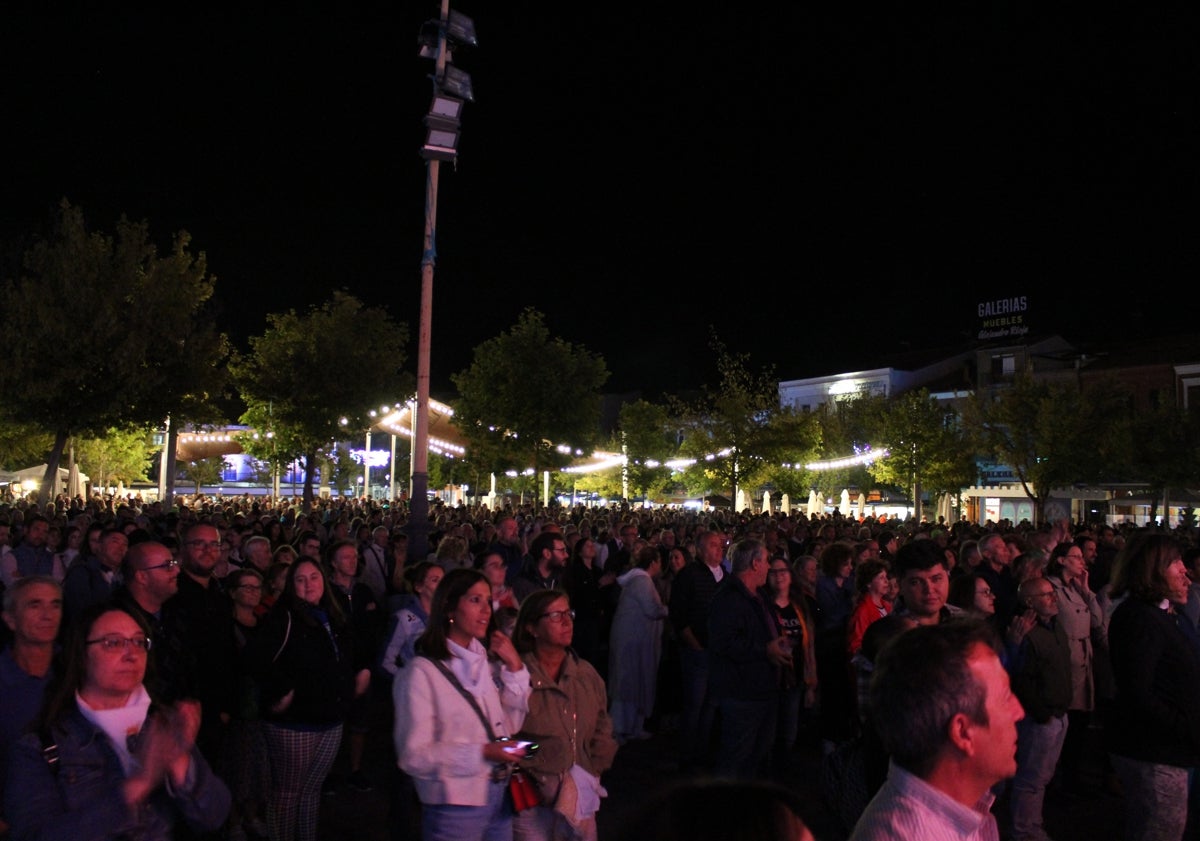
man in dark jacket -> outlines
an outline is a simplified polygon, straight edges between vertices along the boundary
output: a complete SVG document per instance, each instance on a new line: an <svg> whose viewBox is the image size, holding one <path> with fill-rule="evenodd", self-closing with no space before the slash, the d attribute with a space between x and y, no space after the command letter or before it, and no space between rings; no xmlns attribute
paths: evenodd
<svg viewBox="0 0 1200 841"><path fill-rule="evenodd" d="M777 634L759 592L766 582L769 560L767 548L760 540L748 539L736 544L731 553L732 574L720 586L713 598L708 619L709 660L709 692L719 716L719 752L714 770L718 776L752 780L763 775L775 735L781 667L791 662L791 649L787 638Z"/></svg>
<svg viewBox="0 0 1200 841"><path fill-rule="evenodd" d="M1026 715L1018 724L1017 772L1011 783L1010 809L1012 818L1012 838L1016 841L1045 841L1048 837L1043 826L1043 807L1046 788L1053 776L1067 732L1067 709L1071 701L1070 642L1058 618L1059 608L1056 592L1049 580L1039 577L1022 582L1019 589L1019 602L1036 613L1036 623L1026 634L1009 669L1013 691L1024 708Z"/></svg>

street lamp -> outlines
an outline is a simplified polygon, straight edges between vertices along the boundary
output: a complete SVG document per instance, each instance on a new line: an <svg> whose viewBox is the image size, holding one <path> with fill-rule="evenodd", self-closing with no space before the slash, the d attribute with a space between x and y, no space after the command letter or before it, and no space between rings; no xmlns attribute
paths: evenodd
<svg viewBox="0 0 1200 841"><path fill-rule="evenodd" d="M416 410L414 414L412 476L408 528L411 557L422 558L427 555L429 530L428 473L429 396L433 279L436 256L436 218L438 181L441 161L456 161L460 136L460 121L463 104L474 99L469 75L450 64L452 47L477 45L473 22L470 18L449 8L449 0L441 0L439 20L426 22L418 38L421 56L435 59L433 102L425 121L428 131L421 155L426 161L427 170L419 331L418 336Z"/></svg>

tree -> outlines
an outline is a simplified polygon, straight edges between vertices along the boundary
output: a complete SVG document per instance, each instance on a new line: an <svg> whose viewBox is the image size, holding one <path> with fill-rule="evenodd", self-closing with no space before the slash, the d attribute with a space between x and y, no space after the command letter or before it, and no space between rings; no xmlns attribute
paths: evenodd
<svg viewBox="0 0 1200 841"><path fill-rule="evenodd" d="M1129 474L1148 484L1152 500L1150 514L1152 521L1157 515L1157 507L1160 500L1167 506L1171 489L1195 487L1196 479L1200 474L1200 411L1186 409L1168 401L1162 401L1146 410L1138 411L1129 428Z"/></svg>
<svg viewBox="0 0 1200 841"><path fill-rule="evenodd" d="M204 458L187 462L179 471L179 475L193 484L195 488L195 495L199 496L204 485L219 485L223 479L224 472L228 467L226 460L220 456Z"/></svg>
<svg viewBox="0 0 1200 841"><path fill-rule="evenodd" d="M817 434L812 422L780 407L777 381L770 367L754 373L747 369L748 355L732 355L713 331L710 344L716 358L720 381L716 387L704 385L700 399L692 402L669 396L668 404L683 433L680 454L696 460L686 475L689 485L727 491L734 500L740 487L751 487L755 479L763 479L774 465L791 460L789 456L809 449Z"/></svg>
<svg viewBox="0 0 1200 841"><path fill-rule="evenodd" d="M1007 388L993 395L979 394L964 404L964 418L978 452L1012 468L1028 498L1035 504L1035 517L1041 522L1045 505L1054 487L1090 480L1124 462L1122 441L1127 442L1127 395L1113 385L1082 390L1072 381L1037 380L1022 374Z"/></svg>
<svg viewBox="0 0 1200 841"><path fill-rule="evenodd" d="M212 412L212 400L223 386L227 340L213 326L211 299L216 279L207 274L206 257L189 253L190 237L184 230L175 235L170 255L161 258L149 239L149 224L118 220L114 237L88 231L82 211L63 200L51 237L37 239L24 256L20 277L4 281L2 290L7 322L19 329L22 340L7 345L5 364L0 367L0 389L12 418L54 433L41 494L49 493L68 438L74 434L98 436L110 428L160 425L166 416L193 417Z"/></svg>
<svg viewBox="0 0 1200 841"><path fill-rule="evenodd" d="M144 428L112 429L99 438L81 438L76 441L76 461L81 471L88 476L93 486L103 488L113 484L146 481L146 474L156 448L153 442L153 432Z"/></svg>
<svg viewBox="0 0 1200 841"><path fill-rule="evenodd" d="M626 471L629 487L634 495L647 497L661 492L671 480L671 471L664 463L672 458L677 451L674 434L666 406L639 400L621 405L618 418L620 449L627 458Z"/></svg>
<svg viewBox="0 0 1200 841"><path fill-rule="evenodd" d="M4 415L4 408L0 406L0 469L11 470L18 470L43 460L46 454L53 446L54 436L38 425L16 421Z"/></svg>
<svg viewBox="0 0 1200 841"><path fill-rule="evenodd" d="M450 377L460 395L452 421L468 440L473 459L493 472L533 470L535 474L567 465L571 452L561 452L559 447L590 449L599 436L600 392L609 375L602 357L551 335L540 312L528 307L511 329L476 347L471 367Z"/></svg>
<svg viewBox="0 0 1200 841"><path fill-rule="evenodd" d="M915 520L921 520L923 492L929 490L931 494L957 492L970 481L974 473L972 453L961 430L955 409L930 395L928 389L921 388L889 397L870 396L861 398L873 437L889 454L872 462L868 470L877 481L905 487L912 495Z"/></svg>
<svg viewBox="0 0 1200 841"><path fill-rule="evenodd" d="M306 509L314 499L313 484L318 463L347 429L367 429L370 408L393 403L397 394L410 393L402 370L408 333L406 325L398 324L381 308L364 307L358 299L344 291L335 291L330 300L300 316L294 311L267 315L267 331L249 339L249 353L235 354L229 368L248 408L242 420L248 424L268 418L277 451L301 455L306 469L303 499Z"/></svg>

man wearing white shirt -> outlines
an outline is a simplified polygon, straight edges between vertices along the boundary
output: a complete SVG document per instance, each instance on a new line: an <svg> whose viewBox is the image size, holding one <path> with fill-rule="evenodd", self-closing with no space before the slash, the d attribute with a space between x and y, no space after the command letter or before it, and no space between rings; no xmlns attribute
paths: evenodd
<svg viewBox="0 0 1200 841"><path fill-rule="evenodd" d="M1008 676L997 654L995 633L981 620L958 618L932 625L920 625L896 637L880 652L870 690L869 714L891 758L887 778L856 823L849 841L999 841L998 824L990 810L993 802L992 786L1016 773L1017 724L1024 716L1023 708L1010 689Z"/></svg>

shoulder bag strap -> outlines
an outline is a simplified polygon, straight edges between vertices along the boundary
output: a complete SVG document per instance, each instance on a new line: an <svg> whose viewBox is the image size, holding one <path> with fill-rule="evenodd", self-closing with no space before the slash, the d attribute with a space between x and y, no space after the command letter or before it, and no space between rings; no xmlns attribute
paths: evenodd
<svg viewBox="0 0 1200 841"><path fill-rule="evenodd" d="M490 739L495 741L497 737L490 723L480 707L476 698L464 688L455 675L442 661L432 658L428 658L455 688L470 704L481 720Z"/></svg>

